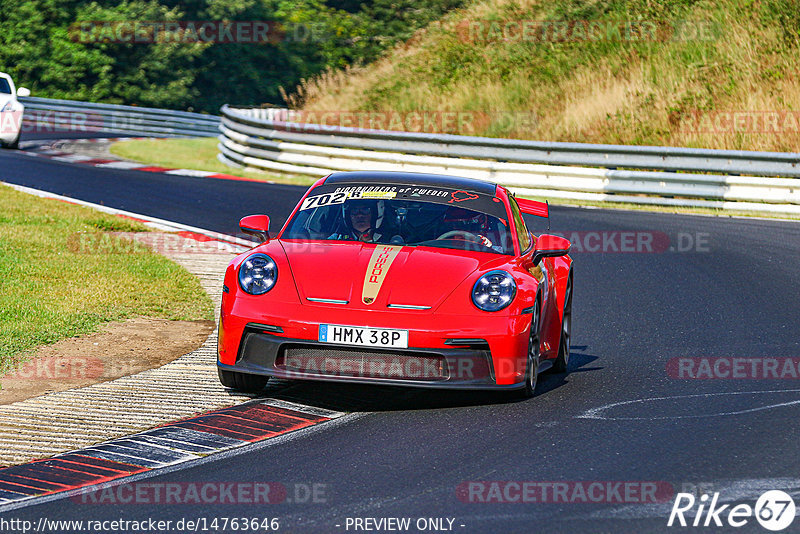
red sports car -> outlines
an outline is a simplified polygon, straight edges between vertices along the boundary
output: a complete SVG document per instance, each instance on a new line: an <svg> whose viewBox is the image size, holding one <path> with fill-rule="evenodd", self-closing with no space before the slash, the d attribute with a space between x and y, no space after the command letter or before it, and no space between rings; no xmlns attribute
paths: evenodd
<svg viewBox="0 0 800 534"><path fill-rule="evenodd" d="M525 396L533 396L539 373L549 368L561 372L567 369L571 326L572 274L568 240L554 235L531 235L521 214L549 217L546 203L514 198L504 187L480 180L438 175L393 172L338 172L321 179L308 190L276 238L268 237L269 218L264 215L247 216L240 221L242 231L259 237L264 242L231 261L224 278L218 349L218 372L223 386L254 392L263 388L270 377L442 388L514 390Z"/></svg>

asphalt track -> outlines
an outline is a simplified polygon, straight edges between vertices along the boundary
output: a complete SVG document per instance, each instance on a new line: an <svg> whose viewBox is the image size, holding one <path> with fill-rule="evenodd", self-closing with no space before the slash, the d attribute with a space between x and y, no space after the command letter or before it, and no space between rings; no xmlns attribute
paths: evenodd
<svg viewBox="0 0 800 534"><path fill-rule="evenodd" d="M341 420L138 481L143 483L276 482L289 488L289 500L275 504L85 504L79 498L51 500L2 514L4 519L159 520L278 517L283 532L356 532L347 518L440 518L453 518L455 532L666 532L673 492L698 487L708 493L720 492L720 502L754 503L765 489L784 489L800 504L800 461L797 457L800 382L795 379L677 379L667 372L667 362L677 357L799 357L800 225L793 222L551 207L553 231L582 232L584 248L592 248L606 236L606 251L575 251L574 332L569 373L546 375L533 399L515 402L487 393L440 392L306 383L280 387L283 396L303 403L354 412ZM268 213L277 229L305 188L89 168L0 151L0 180L222 232L235 233L238 218L251 213ZM664 503L583 502L573 493L555 502L474 503L458 491L471 481L608 482L654 481L673 489ZM670 239L671 247L659 252L613 252L614 232L642 232ZM324 492L314 504L294 495L294 490L317 484ZM766 532L752 517L745 527L725 531ZM785 532L800 531L800 518Z"/></svg>

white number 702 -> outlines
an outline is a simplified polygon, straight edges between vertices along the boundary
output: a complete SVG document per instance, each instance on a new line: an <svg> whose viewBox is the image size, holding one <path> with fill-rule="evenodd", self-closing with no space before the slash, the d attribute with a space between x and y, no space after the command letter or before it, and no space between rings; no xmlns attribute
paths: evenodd
<svg viewBox="0 0 800 534"><path fill-rule="evenodd" d="M337 193L326 194L305 198L300 209L301 211L312 208L322 207L328 205L344 203L348 196L346 192L341 192Z"/></svg>

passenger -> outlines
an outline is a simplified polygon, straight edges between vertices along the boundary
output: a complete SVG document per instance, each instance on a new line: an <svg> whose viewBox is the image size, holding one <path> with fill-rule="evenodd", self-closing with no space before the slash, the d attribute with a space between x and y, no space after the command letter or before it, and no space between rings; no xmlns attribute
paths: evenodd
<svg viewBox="0 0 800 534"><path fill-rule="evenodd" d="M375 242L380 236L376 231L379 215L379 211L376 201L368 200L351 200L346 202L343 208L344 214L343 229L333 235L330 239L349 240L354 240L366 242Z"/></svg>

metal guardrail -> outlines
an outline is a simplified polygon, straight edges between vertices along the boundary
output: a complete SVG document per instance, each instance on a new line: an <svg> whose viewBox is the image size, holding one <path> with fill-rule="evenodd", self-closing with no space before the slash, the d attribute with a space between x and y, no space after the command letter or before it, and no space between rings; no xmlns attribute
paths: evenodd
<svg viewBox="0 0 800 534"><path fill-rule="evenodd" d="M219 133L220 118L218 116L153 108L84 102L80 101L49 99L33 97L20 97L19 99L25 106L23 117L23 128L57 132L92 132L119 133L150 137L177 137L192 136L213 137Z"/></svg>
<svg viewBox="0 0 800 534"><path fill-rule="evenodd" d="M292 112L281 109L238 109L225 105L222 110L218 159L230 165L255 167L267 170L320 176L333 171L350 170L398 170L452 174L489 180L507 186L518 194L561 199L611 201L643 204L719 208L729 210L800 213L800 154L656 147L545 142L361 129L292 122ZM618 170L619 166L637 170Z"/></svg>

